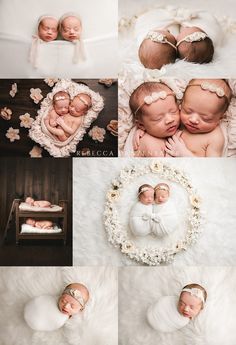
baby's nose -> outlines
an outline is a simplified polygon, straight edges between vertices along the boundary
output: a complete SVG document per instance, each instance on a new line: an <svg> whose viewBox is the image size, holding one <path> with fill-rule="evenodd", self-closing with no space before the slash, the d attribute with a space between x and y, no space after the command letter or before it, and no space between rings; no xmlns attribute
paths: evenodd
<svg viewBox="0 0 236 345"><path fill-rule="evenodd" d="M198 123L199 122L198 115L197 114L193 114L189 117L191 118L189 119L191 123Z"/></svg>
<svg viewBox="0 0 236 345"><path fill-rule="evenodd" d="M190 308L188 307L190 306L185 306L184 311L187 312L188 312Z"/></svg>
<svg viewBox="0 0 236 345"><path fill-rule="evenodd" d="M173 116L171 114L167 113L165 118L166 120L166 124L170 123L174 121Z"/></svg>

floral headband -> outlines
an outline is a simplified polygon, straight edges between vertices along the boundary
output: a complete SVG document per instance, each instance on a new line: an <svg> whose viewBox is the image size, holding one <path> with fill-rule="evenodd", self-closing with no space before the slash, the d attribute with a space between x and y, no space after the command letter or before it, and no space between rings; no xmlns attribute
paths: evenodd
<svg viewBox="0 0 236 345"><path fill-rule="evenodd" d="M182 289L181 293L183 292L187 292L191 294L191 296L194 296L200 299L204 305L205 301L204 294L202 290L198 288L185 288L183 289Z"/></svg>
<svg viewBox="0 0 236 345"><path fill-rule="evenodd" d="M54 99L54 101L65 100L66 99L70 99L68 97L64 96L56 96Z"/></svg>
<svg viewBox="0 0 236 345"><path fill-rule="evenodd" d="M159 32L155 31L149 31L145 38L146 39L150 39L152 41L157 43L168 44L173 48L176 50L177 50L176 46L169 41L168 40L166 36Z"/></svg>
<svg viewBox="0 0 236 345"><path fill-rule="evenodd" d="M165 99L169 96L171 95L173 96L175 95L171 92L172 93L168 93L165 91L162 91L158 92L154 92L149 95L145 97L144 96L143 102L136 110L134 113L135 117L138 112L145 104L149 105L159 100L160 99L164 100Z"/></svg>
<svg viewBox="0 0 236 345"><path fill-rule="evenodd" d="M156 191L157 190L161 190L168 191L168 193L170 189L168 189L170 188L166 186L168 185L161 184L157 185L154 189Z"/></svg>
<svg viewBox="0 0 236 345"><path fill-rule="evenodd" d="M65 289L63 292L63 294L65 294L69 295L75 299L79 302L82 308L82 311L85 307L85 302L83 298L82 294L78 289L66 288Z"/></svg>
<svg viewBox="0 0 236 345"><path fill-rule="evenodd" d="M77 95L77 96L80 100L81 102L87 106L87 108L89 108L89 104L86 99L85 99L81 96Z"/></svg>
<svg viewBox="0 0 236 345"><path fill-rule="evenodd" d="M209 37L206 33L202 32L195 32L193 33L188 35L184 37L184 38L177 42L176 47L178 47L181 43L185 41L186 42L190 43L199 41L204 40L205 40L205 38Z"/></svg>
<svg viewBox="0 0 236 345"><path fill-rule="evenodd" d="M189 87L196 86L200 86L202 90L207 91L209 91L216 94L219 98L225 97L228 103L230 103L230 99L227 96L223 88L216 85L216 84L208 82L203 82L199 84L188 84L186 90Z"/></svg>
<svg viewBox="0 0 236 345"><path fill-rule="evenodd" d="M138 196L144 192L145 192L151 189L151 187L142 187L138 194Z"/></svg>

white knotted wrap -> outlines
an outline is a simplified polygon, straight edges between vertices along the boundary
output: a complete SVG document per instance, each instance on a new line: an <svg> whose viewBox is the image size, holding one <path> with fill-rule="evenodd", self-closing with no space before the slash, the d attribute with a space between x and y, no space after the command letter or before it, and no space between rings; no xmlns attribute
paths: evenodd
<svg viewBox="0 0 236 345"><path fill-rule="evenodd" d="M81 32L79 39L77 39L71 42L74 44L74 53L73 57L72 62L76 64L77 63L81 61L85 61L86 60L86 56L83 38L82 39L82 34ZM80 17L77 13L73 12L68 12L61 17L59 21L59 27L61 28L63 20L68 17L74 17L78 19L80 21L81 27L82 29L82 22Z"/></svg>
<svg viewBox="0 0 236 345"><path fill-rule="evenodd" d="M37 297L32 298L29 302L26 303L24 310L24 318L29 327L37 331L53 331L58 329L62 327L68 319L69 317L59 311L57 303L59 298L55 296L46 295L42 295Z"/></svg>
<svg viewBox="0 0 236 345"><path fill-rule="evenodd" d="M172 200L169 199L167 202L160 204L154 204L153 207L153 213L151 225L151 229L152 233L156 235L158 237L163 237L170 234L175 231L178 227L180 222L176 208Z"/></svg>
<svg viewBox="0 0 236 345"><path fill-rule="evenodd" d="M151 224L152 208L152 204L148 205L145 205L140 202L138 202L132 207L131 211L129 221L130 228L132 233L136 236L145 236L149 234L150 234Z"/></svg>
<svg viewBox="0 0 236 345"><path fill-rule="evenodd" d="M149 323L151 327L160 332L173 332L184 327L189 323L190 319L181 315L177 310L178 298L177 296L163 296L155 303L148 308L147 314L147 318Z"/></svg>
<svg viewBox="0 0 236 345"><path fill-rule="evenodd" d="M29 56L29 61L35 69L36 68L38 67L38 60L39 50L40 44L44 42L38 35L38 33L34 35L32 35L32 41ZM52 18L57 20L57 18L51 15L43 15L39 17L37 24L37 33L40 24L42 20L48 18Z"/></svg>

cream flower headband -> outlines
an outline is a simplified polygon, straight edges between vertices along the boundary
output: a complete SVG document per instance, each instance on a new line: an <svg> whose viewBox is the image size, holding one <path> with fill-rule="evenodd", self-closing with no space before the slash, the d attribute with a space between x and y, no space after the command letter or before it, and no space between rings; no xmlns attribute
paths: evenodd
<svg viewBox="0 0 236 345"><path fill-rule="evenodd" d="M181 293L183 292L187 292L191 294L191 296L193 296L199 298L202 302L204 305L205 301L204 294L202 290L198 288L185 288L183 289L182 289Z"/></svg>
<svg viewBox="0 0 236 345"><path fill-rule="evenodd" d="M167 37L163 34L157 31L149 31L145 38L146 39L150 39L152 41L157 43L168 44L176 50L177 50L176 46L170 42L168 41Z"/></svg>
<svg viewBox="0 0 236 345"><path fill-rule="evenodd" d="M142 194L142 193L147 191L151 189L151 187L142 187L138 194L138 195Z"/></svg>
<svg viewBox="0 0 236 345"><path fill-rule="evenodd" d="M184 37L184 38L177 42L176 47L178 47L183 41L184 43L184 41L189 43L196 42L203 40L205 40L205 38L209 37L206 33L202 32L195 32L193 33L188 35Z"/></svg>
<svg viewBox="0 0 236 345"><path fill-rule="evenodd" d="M169 191L169 187L168 186L163 184L161 184L157 185L154 189L155 191L158 190L162 190L170 192Z"/></svg>
<svg viewBox="0 0 236 345"><path fill-rule="evenodd" d="M162 91L158 92L154 92L149 95L145 97L144 96L143 102L136 110L134 113L135 117L138 112L145 104L149 105L159 100L159 99L163 100L167 98L167 97L171 95L173 96L175 95L171 92L172 93L168 93L165 91Z"/></svg>
<svg viewBox="0 0 236 345"><path fill-rule="evenodd" d="M227 96L223 88L216 85L217 84L211 83L206 81L199 84L191 84L187 85L187 89L189 87L196 86L200 86L202 90L207 91L209 91L216 94L219 98L225 97L228 102L229 103L230 103L230 99Z"/></svg>
<svg viewBox="0 0 236 345"><path fill-rule="evenodd" d="M82 308L82 311L85 307L85 302L83 298L82 294L78 289L66 288L63 292L63 294L65 294L69 295L75 299L79 302Z"/></svg>

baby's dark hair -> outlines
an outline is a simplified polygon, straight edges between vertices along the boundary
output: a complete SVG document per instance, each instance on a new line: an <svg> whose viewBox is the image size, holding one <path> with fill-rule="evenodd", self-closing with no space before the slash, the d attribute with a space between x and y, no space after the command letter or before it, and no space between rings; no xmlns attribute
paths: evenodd
<svg viewBox="0 0 236 345"><path fill-rule="evenodd" d="M130 97L129 101L129 105L132 112L134 116L134 119L139 119L144 113L143 107L139 107L143 102L144 97L151 94L153 92L159 92L164 90L168 92L172 92L171 91L168 86L160 82L144 82L138 87L134 90ZM138 107L140 109L137 111Z"/></svg>
<svg viewBox="0 0 236 345"><path fill-rule="evenodd" d="M204 288L200 285L196 283L192 283L190 284L189 284L183 287L184 290L186 288L191 289L196 288L201 290L203 293L204 298L204 302L206 302L207 298L207 293L205 289L206 288Z"/></svg>
<svg viewBox="0 0 236 345"><path fill-rule="evenodd" d="M177 50L173 48L173 47L166 43L160 43L154 42L149 39L144 39L141 44L138 52L140 61L144 66L145 68L154 69L159 69L164 65L171 63L174 63L177 57ZM174 37L174 36L169 39L170 43L176 45L176 41Z"/></svg>
<svg viewBox="0 0 236 345"><path fill-rule="evenodd" d="M213 58L214 52L214 48L212 40L208 37L207 36L204 40L192 42L187 42L185 41L181 42L177 48L180 59L184 59L189 62L197 63L202 64L211 62Z"/></svg>

